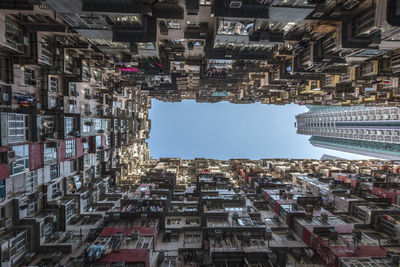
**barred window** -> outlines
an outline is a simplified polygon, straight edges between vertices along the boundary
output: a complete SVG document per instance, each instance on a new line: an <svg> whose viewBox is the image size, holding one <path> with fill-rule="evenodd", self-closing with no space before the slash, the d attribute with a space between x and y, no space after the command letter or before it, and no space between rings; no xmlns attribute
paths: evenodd
<svg viewBox="0 0 400 267"><path fill-rule="evenodd" d="M18 146L13 146L12 149L15 153L16 157L16 161L12 163L11 164L11 175L15 175L29 170L29 145L22 145Z"/></svg>
<svg viewBox="0 0 400 267"><path fill-rule="evenodd" d="M22 114L8 114L8 139L9 143L22 142L26 141L27 134L28 128L28 120L27 122L28 117L26 115Z"/></svg>
<svg viewBox="0 0 400 267"><path fill-rule="evenodd" d="M55 179L59 177L59 168L57 163L50 165L50 178L51 180Z"/></svg>
<svg viewBox="0 0 400 267"><path fill-rule="evenodd" d="M75 155L76 148L75 147L75 139L67 139L66 142L66 158L74 157Z"/></svg>
<svg viewBox="0 0 400 267"><path fill-rule="evenodd" d="M70 172L72 173L77 171L77 160L74 160L70 161Z"/></svg>
<svg viewBox="0 0 400 267"><path fill-rule="evenodd" d="M95 130L97 131L102 129L102 120L97 118L96 120L95 118Z"/></svg>
<svg viewBox="0 0 400 267"><path fill-rule="evenodd" d="M57 143L55 142L50 142L52 143L47 143L45 144L44 155L44 164L46 165L55 163L57 159Z"/></svg>
<svg viewBox="0 0 400 267"><path fill-rule="evenodd" d="M38 177L37 170L33 170L35 171L28 172L26 175L26 189L27 191L31 191L36 187L38 186Z"/></svg>
<svg viewBox="0 0 400 267"><path fill-rule="evenodd" d="M71 134L75 129L74 124L75 126L75 118L73 117L65 117L64 119L65 131L66 135L71 135Z"/></svg>
<svg viewBox="0 0 400 267"><path fill-rule="evenodd" d="M61 188L60 183L54 183L56 184L52 184L51 189L53 199L54 198L58 196L61 191Z"/></svg>

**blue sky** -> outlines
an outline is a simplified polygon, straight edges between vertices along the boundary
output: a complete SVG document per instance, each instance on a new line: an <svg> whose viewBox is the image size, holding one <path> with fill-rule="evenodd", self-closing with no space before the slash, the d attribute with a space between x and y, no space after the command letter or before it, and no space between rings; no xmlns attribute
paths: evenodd
<svg viewBox="0 0 400 267"><path fill-rule="evenodd" d="M148 141L152 158L167 157L179 157L185 159L192 159L198 157L221 159L240 158L258 159L263 158L310 158L319 159L323 154L327 154L350 159L356 159L367 158L363 156L314 147L308 142L309 136L297 135L294 125L296 115L307 111L306 106L290 105L281 106L275 105L267 105L258 103L252 104L232 104L228 102L210 103L197 103L191 99L176 103L158 101L153 99L150 111L151 127L150 137Z"/></svg>

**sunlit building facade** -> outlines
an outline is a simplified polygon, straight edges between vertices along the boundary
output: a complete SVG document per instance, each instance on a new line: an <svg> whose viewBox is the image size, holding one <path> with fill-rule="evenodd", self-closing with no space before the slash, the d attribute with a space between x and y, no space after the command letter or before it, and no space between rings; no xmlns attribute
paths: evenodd
<svg viewBox="0 0 400 267"><path fill-rule="evenodd" d="M380 158L391 159L400 159L400 131L399 108L395 107L366 107L362 106L354 107L318 107L310 106L308 112L296 116L297 124L297 134L311 135L310 142L314 146L337 150Z"/></svg>

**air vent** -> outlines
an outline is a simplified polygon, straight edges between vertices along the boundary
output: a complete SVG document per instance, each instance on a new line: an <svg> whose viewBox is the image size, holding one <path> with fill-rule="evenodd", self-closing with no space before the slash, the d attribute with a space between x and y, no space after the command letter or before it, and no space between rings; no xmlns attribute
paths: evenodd
<svg viewBox="0 0 400 267"><path fill-rule="evenodd" d="M322 12L317 12L313 14L313 17L321 17L325 14Z"/></svg>

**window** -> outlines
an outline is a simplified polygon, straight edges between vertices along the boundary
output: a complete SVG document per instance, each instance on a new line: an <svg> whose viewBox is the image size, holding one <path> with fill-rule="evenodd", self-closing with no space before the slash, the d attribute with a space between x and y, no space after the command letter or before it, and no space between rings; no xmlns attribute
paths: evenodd
<svg viewBox="0 0 400 267"><path fill-rule="evenodd" d="M154 50L155 48L154 44L150 42L146 43L138 43L138 49L141 50Z"/></svg>
<svg viewBox="0 0 400 267"><path fill-rule="evenodd" d="M40 60L45 63L49 65L53 64L52 63L52 54L51 50L52 50L51 44L49 39L45 38L42 38L41 41L42 50L41 51L42 54Z"/></svg>
<svg viewBox="0 0 400 267"><path fill-rule="evenodd" d="M87 103L85 103L84 106L84 111L86 115L90 115L91 114L90 109L90 105Z"/></svg>
<svg viewBox="0 0 400 267"><path fill-rule="evenodd" d="M74 68L73 51L71 50L67 50L64 55L64 70L67 72L73 73Z"/></svg>
<svg viewBox="0 0 400 267"><path fill-rule="evenodd" d="M97 165L95 168L95 177L98 178L100 177L100 165Z"/></svg>
<svg viewBox="0 0 400 267"><path fill-rule="evenodd" d="M75 118L73 117L65 117L64 120L65 131L66 135L73 135L73 133L75 130Z"/></svg>
<svg viewBox="0 0 400 267"><path fill-rule="evenodd" d="M137 15L129 15L125 16L108 16L108 17L114 25L140 25L142 24L141 17Z"/></svg>
<svg viewBox="0 0 400 267"><path fill-rule="evenodd" d="M95 85L97 86L101 86L102 82L102 75L101 71L97 70L94 70L93 74L94 74Z"/></svg>
<svg viewBox="0 0 400 267"><path fill-rule="evenodd" d="M7 43L9 46L19 51L23 51L22 37L23 37L22 31L22 27L16 23L8 17L6 17L5 20L5 29L6 35L5 33Z"/></svg>
<svg viewBox="0 0 400 267"><path fill-rule="evenodd" d="M75 139L69 139L67 140L66 141L66 158L74 157L75 155L75 149L76 151L75 144Z"/></svg>
<svg viewBox="0 0 400 267"><path fill-rule="evenodd" d="M31 69L27 68L25 68L24 76L25 84L28 85L36 85L35 78L35 71Z"/></svg>
<svg viewBox="0 0 400 267"><path fill-rule="evenodd" d="M35 171L28 172L26 175L26 191L31 191L38 186L38 177L37 170L33 170Z"/></svg>
<svg viewBox="0 0 400 267"><path fill-rule="evenodd" d="M110 134L106 136L106 140L105 144L107 148L110 147L111 141L111 135Z"/></svg>
<svg viewBox="0 0 400 267"><path fill-rule="evenodd" d="M90 164L90 159L88 155L85 155L84 158L84 164L85 166L89 166Z"/></svg>
<svg viewBox="0 0 400 267"><path fill-rule="evenodd" d="M11 164L11 175L14 175L25 172L29 170L29 145L21 145L19 146L13 146L12 149L15 153L16 157L16 161L12 163Z"/></svg>
<svg viewBox="0 0 400 267"><path fill-rule="evenodd" d="M89 67L87 65L83 65L82 68L82 81L87 82L89 81L90 73Z"/></svg>
<svg viewBox="0 0 400 267"><path fill-rule="evenodd" d="M45 144L44 153L44 164L46 165L55 163L57 159L57 143L55 142L50 142L52 143L47 143Z"/></svg>
<svg viewBox="0 0 400 267"><path fill-rule="evenodd" d="M49 107L52 108L56 108L57 106L57 98L53 97L50 97L49 100Z"/></svg>
<svg viewBox="0 0 400 267"><path fill-rule="evenodd" d="M32 202L28 203L27 212L27 216L30 216L37 212L37 203L34 199Z"/></svg>
<svg viewBox="0 0 400 267"><path fill-rule="evenodd" d="M50 165L50 178L51 180L55 179L59 177L59 170L58 163L57 163Z"/></svg>
<svg viewBox="0 0 400 267"><path fill-rule="evenodd" d="M5 182L4 180L0 180L0 199L6 198L5 197ZM2 213L0 217L0 218L4 218L4 207L1 208Z"/></svg>
<svg viewBox="0 0 400 267"><path fill-rule="evenodd" d="M100 119L95 119L95 130L98 131L102 129L102 120Z"/></svg>
<svg viewBox="0 0 400 267"><path fill-rule="evenodd" d="M109 121L107 120L103 120L103 122L104 128L102 128L106 131L110 130L109 129Z"/></svg>
<svg viewBox="0 0 400 267"><path fill-rule="evenodd" d="M99 135L97 136L96 137L96 148L103 146L102 145L102 137L103 136Z"/></svg>
<svg viewBox="0 0 400 267"><path fill-rule="evenodd" d="M69 112L72 113L76 113L78 110L76 104L77 103L76 100L70 99L69 100Z"/></svg>
<svg viewBox="0 0 400 267"><path fill-rule="evenodd" d="M51 187L52 197L54 198L60 195L61 191L60 183L54 183L56 184L52 184Z"/></svg>
<svg viewBox="0 0 400 267"><path fill-rule="evenodd" d="M78 168L77 164L77 160L73 160L71 161L70 162L70 173L73 173L77 171L77 166Z"/></svg>
<svg viewBox="0 0 400 267"><path fill-rule="evenodd" d="M59 90L58 82L58 78L54 77L50 77L50 91L53 92L58 92Z"/></svg>
<svg viewBox="0 0 400 267"><path fill-rule="evenodd" d="M84 120L83 123L83 129L82 127L83 133L89 133L91 132L91 128L92 122L91 120Z"/></svg>
<svg viewBox="0 0 400 267"><path fill-rule="evenodd" d="M72 96L78 96L77 87L76 89L76 84L74 83L69 83L69 94Z"/></svg>
<svg viewBox="0 0 400 267"><path fill-rule="evenodd" d="M28 128L28 118L26 115L20 114L8 114L8 142L10 143L21 142L26 141L26 139Z"/></svg>
<svg viewBox="0 0 400 267"><path fill-rule="evenodd" d="M85 183L87 183L89 181L92 171L93 170L89 169L85 171L84 174L83 178Z"/></svg>
<svg viewBox="0 0 400 267"><path fill-rule="evenodd" d="M201 241L201 236L197 234L188 234L186 235L185 236L185 243L200 243Z"/></svg>
<svg viewBox="0 0 400 267"><path fill-rule="evenodd" d="M89 148L89 145L87 141L83 143L84 153L87 153Z"/></svg>

